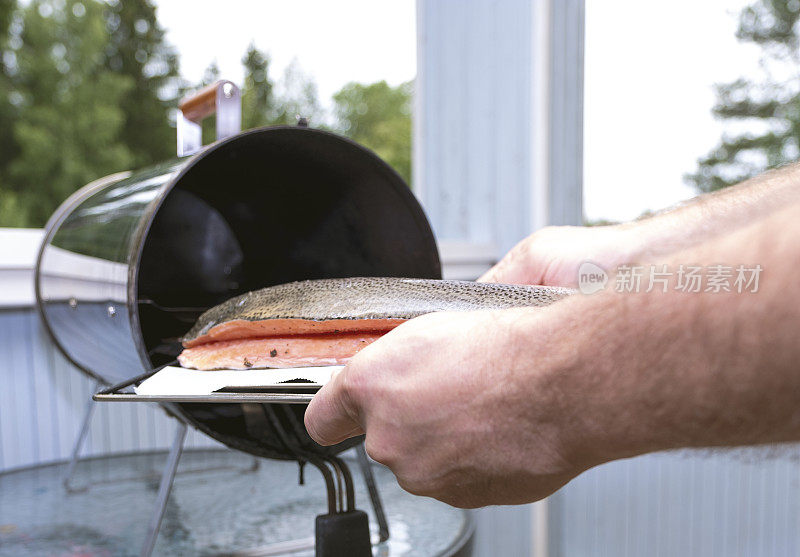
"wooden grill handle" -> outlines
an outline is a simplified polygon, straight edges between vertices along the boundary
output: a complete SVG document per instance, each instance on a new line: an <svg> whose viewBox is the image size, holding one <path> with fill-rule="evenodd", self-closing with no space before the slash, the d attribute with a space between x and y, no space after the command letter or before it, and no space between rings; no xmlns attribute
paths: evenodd
<svg viewBox="0 0 800 557"><path fill-rule="evenodd" d="M215 113L217 96L226 83L232 83L226 80L218 80L218 81L200 89L193 94L182 99L179 104L179 108L187 119L196 122L200 122L205 118Z"/></svg>

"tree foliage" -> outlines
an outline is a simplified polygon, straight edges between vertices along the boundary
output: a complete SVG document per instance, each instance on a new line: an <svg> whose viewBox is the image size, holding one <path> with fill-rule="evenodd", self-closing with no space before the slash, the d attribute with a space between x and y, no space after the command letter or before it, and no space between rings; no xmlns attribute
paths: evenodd
<svg viewBox="0 0 800 557"><path fill-rule="evenodd" d="M0 46L4 61L0 75L0 226L42 226L60 202L79 187L101 176L161 160L174 153L174 132L166 125L168 110L175 105L180 86L176 53L166 44L153 7L149 0L102 2L98 0L36 0L20 5L0 0Z"/></svg>
<svg viewBox="0 0 800 557"><path fill-rule="evenodd" d="M349 83L333 96L334 108L338 128L343 134L372 149L401 175L407 183L411 184L411 155L412 151L411 138L412 134L411 115L412 83L404 83L394 88L384 81L370 84Z"/></svg>
<svg viewBox="0 0 800 557"><path fill-rule="evenodd" d="M260 51L251 43L242 61L245 71L244 81L242 91L242 124L244 129L249 129L274 124L275 102L274 83L269 74L270 56Z"/></svg>
<svg viewBox="0 0 800 557"><path fill-rule="evenodd" d="M113 172L142 167L168 158L175 154L175 130L168 124L171 111L188 88L179 74L178 54L166 41L152 0L0 0L0 226L42 226L63 199L85 184ZM369 84L349 83L334 95L332 114L321 103L315 81L294 60L277 79L273 77L270 56L251 44L242 60L245 73L242 90L243 128L297 123L297 117L305 117L313 127L336 130L374 150L410 182L411 156L410 83L394 87L382 82ZM218 65L212 61L198 86L210 84L221 77ZM205 142L214 140L213 117L202 126Z"/></svg>
<svg viewBox="0 0 800 557"><path fill-rule="evenodd" d="M133 87L133 78L108 70L104 53L110 39L102 8L98 3L73 0L59 4L45 0L37 0L25 7L21 16L20 46L15 51L17 66L15 75L16 91L21 100L19 115L11 128L20 153L9 164L7 181L2 185L12 191L26 224L41 226L61 201L79 187L100 176L128 168L134 161L133 152L121 141L125 117L123 100Z"/></svg>
<svg viewBox="0 0 800 557"><path fill-rule="evenodd" d="M325 112L319 99L315 80L301 69L297 61L293 61L285 70L281 79L276 82L271 76L270 71L271 60L268 54L260 51L251 43L242 61L245 71L242 95L242 120L244 129L270 125L295 125L300 117L305 118L315 127L325 127Z"/></svg>
<svg viewBox="0 0 800 557"><path fill-rule="evenodd" d="M17 107L12 102L13 83L12 79L13 63L10 42L10 28L13 14L16 7L16 0L0 0L0 223L5 223L12 226L21 226L25 224L24 218L20 218L20 211L18 197L14 192L2 187L8 181L8 167L10 163L17 155L18 147L14 139L12 127L17 115Z"/></svg>
<svg viewBox="0 0 800 557"><path fill-rule="evenodd" d="M321 106L318 96L317 86L313 78L304 72L296 60L286 67L281 80L277 84L276 104L273 120L274 124L295 125L299 118L305 118L313 127L324 127L324 111Z"/></svg>
<svg viewBox="0 0 800 557"><path fill-rule="evenodd" d="M324 127L324 111L319 100L316 84L312 78L302 71L296 61L291 63L285 70L281 79L275 82L270 75L270 56L251 44L243 57L242 62L245 72L242 90L242 125L243 129L274 125L295 125L301 116L317 127ZM197 89L214 82L220 78L219 69L215 61L207 68ZM215 134L213 118L209 118L203 125L203 140L205 144L213 141Z"/></svg>
<svg viewBox="0 0 800 557"><path fill-rule="evenodd" d="M797 71L800 60L798 26L800 15L800 0L757 0L740 12L737 37L740 41L752 43L759 46L762 52L761 64L764 74L761 80L738 79L733 82L716 86L717 101L713 109L714 115L736 129L738 133L726 133L712 151L698 160L698 167L695 173L686 176L687 181L701 191L713 191L742 181L765 170L797 159L800 152L800 81Z"/></svg>
<svg viewBox="0 0 800 557"><path fill-rule="evenodd" d="M175 155L175 131L167 125L169 112L175 108L184 85L179 76L178 52L165 41L165 32L157 20L156 9L149 0L118 0L109 2L104 14L109 31L109 44L106 48L108 68L118 74L132 78L133 86L123 95L121 107L125 115L121 133L124 143L133 154L133 166L138 168Z"/></svg>

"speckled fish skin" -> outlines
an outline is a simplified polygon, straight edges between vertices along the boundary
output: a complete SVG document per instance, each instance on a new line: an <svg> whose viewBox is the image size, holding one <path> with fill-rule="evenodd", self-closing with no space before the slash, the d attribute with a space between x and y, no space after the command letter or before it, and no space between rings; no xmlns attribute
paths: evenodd
<svg viewBox="0 0 800 557"><path fill-rule="evenodd" d="M201 315L194 327L182 339L186 347L196 344L215 327L235 321L296 320L313 321L362 320L406 320L428 313L440 311L464 311L548 305L575 292L569 288L481 283L466 281L359 277L353 278L310 280L289 283L270 287L240 295L210 309Z"/></svg>

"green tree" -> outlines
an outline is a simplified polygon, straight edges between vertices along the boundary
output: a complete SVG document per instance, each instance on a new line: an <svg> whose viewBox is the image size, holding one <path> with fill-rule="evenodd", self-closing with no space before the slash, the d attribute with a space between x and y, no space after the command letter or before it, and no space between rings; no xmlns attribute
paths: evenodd
<svg viewBox="0 0 800 557"><path fill-rule="evenodd" d="M14 50L17 66L15 80L20 98L19 116L12 126L13 136L19 146L19 153L9 165L8 176L1 186L13 192L13 201L0 200L4 203L14 203L26 226L42 226L60 202L79 187L103 175L130 168L134 161L134 154L123 142L125 118L124 100L134 85L132 78L109 71L106 57L110 41L102 4L93 0L35 0L21 10L20 46ZM3 212L8 212L10 205L4 205Z"/></svg>
<svg viewBox="0 0 800 557"><path fill-rule="evenodd" d="M761 61L765 76L759 81L740 78L733 82L717 86L717 101L713 109L714 115L719 119L750 131L726 134L712 151L698 160L698 169L685 177L687 181L701 191L713 191L739 182L765 170L797 159L800 152L800 84L796 69L800 63L798 20L800 16L800 2L796 0L759 0L741 10L736 37L741 41L753 43L762 49Z"/></svg>
<svg viewBox="0 0 800 557"><path fill-rule="evenodd" d="M205 70L198 88L204 87L213 83L220 79L220 70L217 61L213 60Z"/></svg>
<svg viewBox="0 0 800 557"><path fill-rule="evenodd" d="M2 188L9 163L16 156L18 149L11 129L17 114L16 107L12 104L13 82L12 74L14 61L10 45L11 40L10 31L11 20L16 8L16 0L0 0L0 196L6 194L10 196L10 192ZM2 200L0 200L0 207L4 206Z"/></svg>
<svg viewBox="0 0 800 557"><path fill-rule="evenodd" d="M337 120L337 129L345 135L373 150L399 173L407 183L411 184L411 156L412 148L411 105L413 84L409 82L393 87L383 81L370 84L349 83L334 95L334 113Z"/></svg>
<svg viewBox="0 0 800 557"><path fill-rule="evenodd" d="M121 133L122 140L133 155L132 166L142 167L175 155L175 130L168 125L170 110L176 108L183 84L179 77L179 67L177 51L165 41L165 32L157 20L156 9L150 0L117 0L106 3L105 15L110 41L106 49L108 66L115 74L131 77L133 84L123 95L120 107L123 111L124 117Z"/></svg>
<svg viewBox="0 0 800 557"><path fill-rule="evenodd" d="M197 91L219 80L220 78L220 70L217 61L213 60L205 70L200 82L196 88L192 91L186 91L190 93ZM204 119L201 123L202 131L202 143L206 145L213 142L216 138L216 129L215 120L212 116Z"/></svg>
<svg viewBox="0 0 800 557"><path fill-rule="evenodd" d="M303 72L295 60L285 70L281 80L274 82L269 75L270 60L269 55L259 50L251 43L242 60L245 72L242 94L242 129L273 125L295 125L299 116L306 117L313 126L325 128L324 121L325 112L319 101L316 84L312 78ZM206 70L197 89L212 83L220 78L220 71L215 61ZM203 138L206 143L214 140L214 124L211 118L203 124Z"/></svg>
<svg viewBox="0 0 800 557"><path fill-rule="evenodd" d="M299 117L306 118L313 127L323 127L325 113L319 101L317 87L313 79L301 69L295 59L285 69L281 80L276 88L278 90L275 103L276 108L271 123L276 124L295 125Z"/></svg>
<svg viewBox="0 0 800 557"><path fill-rule="evenodd" d="M242 61L245 70L245 74L242 92L242 123L243 129L249 129L274 124L276 110L275 101L274 84L269 75L270 59L268 55L260 51L251 43Z"/></svg>

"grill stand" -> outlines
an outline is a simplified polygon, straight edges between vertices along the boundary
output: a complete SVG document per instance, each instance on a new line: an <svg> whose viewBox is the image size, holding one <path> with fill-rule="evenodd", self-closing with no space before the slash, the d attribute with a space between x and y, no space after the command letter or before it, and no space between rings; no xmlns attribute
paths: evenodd
<svg viewBox="0 0 800 557"><path fill-rule="evenodd" d="M66 472L62 481L64 489L68 493L75 493L88 490L88 486L77 488L72 485L72 481L75 469L79 459L79 455L89 429L95 406L95 401L89 398L85 411L80 430L76 438ZM98 380L95 384L92 393L97 392L101 387L106 386L104 382Z"/></svg>
<svg viewBox="0 0 800 557"><path fill-rule="evenodd" d="M302 466L308 462L320 470L327 487L328 513L317 517L315 524L316 535L314 540L296 540L268 545L257 550L259 555L276 555L315 547L316 557L372 557L372 551L367 514L356 509L352 476L346 463L337 456L321 456L303 446L298 440L304 437L304 428L286 405L308 403L314 394L287 392L282 394L255 392L216 392L209 395L151 396L119 392L157 373L159 367L141 375L98 391L93 397L94 401L159 402L190 402L241 403L247 430L257 437L270 429L276 432L285 450L296 458L301 466L300 478L302 483ZM152 555L182 450L187 427L180 419L179 426L162 475L155 509L149 525L148 535L140 555L146 557ZM357 458L378 523L378 544L389 539L388 525L369 461L364 448L360 445ZM305 383L285 383L268 387L283 389L307 389L312 387ZM284 422L277 416L276 407L282 411Z"/></svg>
<svg viewBox="0 0 800 557"><path fill-rule="evenodd" d="M297 459L301 467L300 480L302 484L302 466L306 463L310 463L320 471L326 484L328 508L327 514L317 516L315 522L315 537L314 544L316 557L372 557L368 518L365 512L355 509L355 497L352 476L346 463L340 458L333 456L321 456L305 449L298 440L298 435L303 427L292 412L284 404L278 407L268 404L243 404L245 418L249 432L256 434L260 431L264 431L270 426L277 434L285 449ZM370 497L377 516L383 516L383 523L380 527L381 533L379 543L388 539L388 530L380 500L370 492ZM290 425L286 428L278 415L277 410L281 410L285 421Z"/></svg>
<svg viewBox="0 0 800 557"><path fill-rule="evenodd" d="M371 505L375 514L379 529L379 543L389 540L389 533L388 522L385 514L380 496L370 462L367 455L364 444L360 444L355 449L358 461L370 499Z"/></svg>
<svg viewBox="0 0 800 557"><path fill-rule="evenodd" d="M158 536L172 487L184 446L187 432L187 425L183 422L178 420L175 436L166 461L159 484L159 488L152 516L148 525L147 536L140 552L140 557L150 557L157 541ZM247 471L257 471L260 465L258 458L254 457L253 464Z"/></svg>
<svg viewBox="0 0 800 557"><path fill-rule="evenodd" d="M175 436L161 478L155 508L149 524L147 537L140 553L140 557L150 557L155 545L163 518L167 503L183 448L187 431L187 425L179 420Z"/></svg>
<svg viewBox="0 0 800 557"><path fill-rule="evenodd" d="M67 493L80 493L89 489L89 485L77 487L72 484L74 473L77 465L80 460L80 452L84 444L89 431L93 416L95 407L95 401L91 397L87 403L79 432L75 440L69 461L62 482L63 487ZM260 466L260 461L257 457L253 457L253 461L250 467L243 470L243 472L254 472L258 470ZM110 387L106 382L99 380L95 383L92 394L97 392L104 387Z"/></svg>

